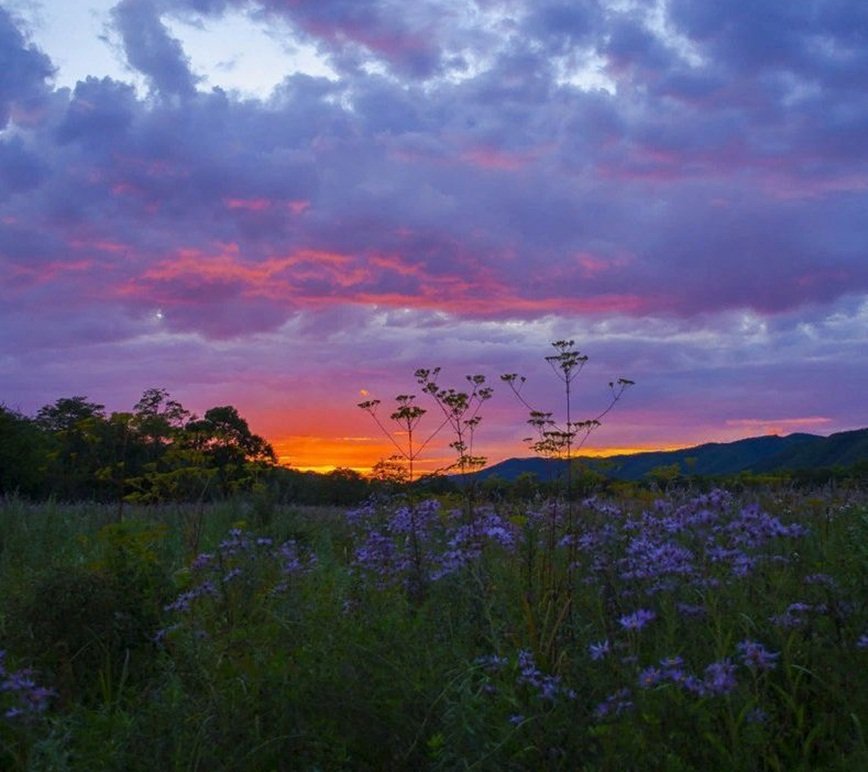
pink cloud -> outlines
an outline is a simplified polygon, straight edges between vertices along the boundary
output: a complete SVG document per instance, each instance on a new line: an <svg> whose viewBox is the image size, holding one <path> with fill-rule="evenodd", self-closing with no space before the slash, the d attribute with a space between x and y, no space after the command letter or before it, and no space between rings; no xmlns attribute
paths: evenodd
<svg viewBox="0 0 868 772"><path fill-rule="evenodd" d="M494 147L476 146L463 151L460 156L461 161L485 169L503 171L514 171L524 168L531 160L525 154L507 152Z"/></svg>
<svg viewBox="0 0 868 772"><path fill-rule="evenodd" d="M310 208L310 201L306 200L274 200L262 197L248 198L239 198L227 197L222 200L228 210L256 213L282 208L294 215L301 215Z"/></svg>
<svg viewBox="0 0 868 772"><path fill-rule="evenodd" d="M615 269L623 267L628 263L627 258L610 258L584 251L575 254L574 258L580 267L581 274L584 278L593 279L603 275Z"/></svg>
<svg viewBox="0 0 868 772"><path fill-rule="evenodd" d="M806 430L813 430L833 424L833 419L822 416L807 416L801 417L768 419L758 418L729 419L725 422L727 426L743 430L748 430L752 433L783 435L793 431Z"/></svg>
<svg viewBox="0 0 868 772"><path fill-rule="evenodd" d="M272 203L269 199L261 198L246 199L240 198L228 198L223 200L229 210L241 210L253 212L258 212L270 209L272 207Z"/></svg>
<svg viewBox="0 0 868 772"><path fill-rule="evenodd" d="M77 274L85 274L93 270L96 262L86 259L79 260L51 261L40 265L30 266L12 266L10 279L14 282L26 284L47 284L63 279L64 275Z"/></svg>

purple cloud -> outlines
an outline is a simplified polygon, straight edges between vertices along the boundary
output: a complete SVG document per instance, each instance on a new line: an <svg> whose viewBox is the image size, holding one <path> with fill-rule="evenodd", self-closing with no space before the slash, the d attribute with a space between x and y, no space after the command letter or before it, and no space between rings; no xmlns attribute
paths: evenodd
<svg viewBox="0 0 868 772"><path fill-rule="evenodd" d="M53 76L54 68L46 55L28 43L17 25L16 20L7 9L0 7L0 130L5 128L14 112L17 112L16 120L29 124L31 111L38 110L41 100L47 89L45 82Z"/></svg>
<svg viewBox="0 0 868 772"><path fill-rule="evenodd" d="M195 91L196 79L190 71L187 59L178 40L172 37L161 22L158 5L150 0L123 0L112 10L117 28L121 35L126 56L130 65L147 77L152 89L163 96L190 97Z"/></svg>
<svg viewBox="0 0 868 772"><path fill-rule="evenodd" d="M30 42L13 16L0 8L0 325L0 345L19 389L26 394L25 352L74 352L144 347L153 355L171 340L228 348L263 339L262 361L320 324L332 357L364 371L373 360L407 365L424 350L457 367L470 356L497 373L514 356L530 364L548 336L573 337L581 331L605 348L608 368L641 380L671 416L688 394L704 394L695 421L714 393L718 422L788 417L742 414L746 399L771 389L775 371L797 369L806 389L790 403L791 417L841 416L810 404L832 373L853 377L867 287L868 109L864 84L866 11L832 0L810 4L760 3L747 12L708 0L674 0L655 14L650 4L491 2L243 3L238 0L122 0L109 17L129 67L145 76L150 92L97 72L70 89L51 88L52 62ZM290 42L311 42L339 75L332 79L289 72L266 100L205 87L169 20L219 19L230 11L244 12ZM677 387L669 391L653 379L662 362ZM60 391L72 376L58 362L51 371ZM822 352L826 371L812 375L805 360ZM460 336L453 348L435 341L446 333Z"/></svg>

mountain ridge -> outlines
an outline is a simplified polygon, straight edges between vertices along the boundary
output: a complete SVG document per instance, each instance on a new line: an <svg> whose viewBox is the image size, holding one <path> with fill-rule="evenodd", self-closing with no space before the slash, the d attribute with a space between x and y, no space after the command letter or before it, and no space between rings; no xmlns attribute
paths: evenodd
<svg viewBox="0 0 868 772"><path fill-rule="evenodd" d="M707 476L737 474L743 472L766 473L780 471L852 465L868 459L868 427L836 433L826 436L803 433L761 435L726 443L711 442L672 451L650 451L606 457L575 456L574 461L579 461L591 469L614 479L637 481L656 468L677 464L681 474ZM566 461L537 457L507 459L477 472L477 479L483 480L494 475L512 481L521 474L531 472L543 480L555 478L564 467Z"/></svg>

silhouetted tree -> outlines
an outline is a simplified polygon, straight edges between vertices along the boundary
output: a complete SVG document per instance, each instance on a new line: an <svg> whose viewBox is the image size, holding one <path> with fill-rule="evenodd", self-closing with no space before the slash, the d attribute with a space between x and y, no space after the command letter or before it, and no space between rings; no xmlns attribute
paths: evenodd
<svg viewBox="0 0 868 772"><path fill-rule="evenodd" d="M50 493L62 499L98 499L103 497L104 487L96 478L96 471L106 465L100 455L105 449L100 446L100 437L106 418L103 405L89 401L83 396L57 399L54 404L44 406L37 412L36 423L50 437L50 446L46 456L47 466L46 480Z"/></svg>
<svg viewBox="0 0 868 772"><path fill-rule="evenodd" d="M29 497L39 497L44 495L46 458L48 449L48 437L33 420L14 410L0 404L0 495L17 494Z"/></svg>
<svg viewBox="0 0 868 772"><path fill-rule="evenodd" d="M247 423L232 406L222 406L209 409L202 418L188 422L185 428L185 442L191 448L203 454L206 465L216 470L219 491L224 495L232 493L246 481L250 481L265 466L276 463L276 455L272 447L265 439L251 432Z"/></svg>

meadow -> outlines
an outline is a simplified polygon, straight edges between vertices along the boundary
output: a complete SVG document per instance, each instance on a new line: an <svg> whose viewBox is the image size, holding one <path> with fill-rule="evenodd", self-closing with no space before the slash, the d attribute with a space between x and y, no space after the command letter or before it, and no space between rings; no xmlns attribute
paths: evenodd
<svg viewBox="0 0 868 772"><path fill-rule="evenodd" d="M800 491L784 485L740 492L692 487L661 492L635 487L618 495L483 502L468 496L381 496L356 509L292 506L250 497L202 505L130 506L119 523L113 505L32 504L11 496L0 504L0 767L15 770L437 770L572 769L605 770L844 770L868 768L868 496L859 488Z"/></svg>

